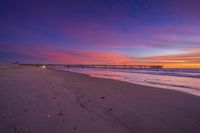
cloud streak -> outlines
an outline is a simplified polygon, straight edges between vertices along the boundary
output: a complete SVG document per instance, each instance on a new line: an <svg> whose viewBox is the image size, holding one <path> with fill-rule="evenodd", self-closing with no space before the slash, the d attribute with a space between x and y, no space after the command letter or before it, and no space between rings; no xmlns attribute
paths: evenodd
<svg viewBox="0 0 200 133"><path fill-rule="evenodd" d="M60 49L56 48L46 49L45 47L41 48L30 48L26 46L22 46L24 47L14 45L13 49L7 48L0 48L0 51L3 52L14 53L23 55L28 57L35 58L39 58L48 61L44 63L60 63L81 64L119 64L150 65L163 65L168 68L174 67L179 68L186 67L190 67L198 68L200 64L200 54L199 52L180 55L157 56L151 57L147 57L143 58L126 56L123 55L115 52L105 52L91 51L72 49ZM7 46L10 43L6 43ZM23 62L26 63L31 63L29 62Z"/></svg>
<svg viewBox="0 0 200 133"><path fill-rule="evenodd" d="M8 56L17 54L22 55L31 61L36 58L52 63L72 63L77 64L81 63L108 64L160 64L169 67L199 67L199 60L200 28L199 24L200 20L198 13L199 13L198 2L191 0L189 4L184 0L182 4L177 0L173 1L163 0L162 2L156 1L125 1L109 1L105 0L99 1L70 1L48 2L48 3L37 1L5 2L0 5L1 13L0 20L0 52L4 53L4 57Z"/></svg>

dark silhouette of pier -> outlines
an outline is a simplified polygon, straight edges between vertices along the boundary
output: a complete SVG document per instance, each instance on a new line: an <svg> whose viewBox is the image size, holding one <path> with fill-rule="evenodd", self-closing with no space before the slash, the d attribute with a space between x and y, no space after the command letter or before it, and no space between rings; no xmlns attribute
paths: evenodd
<svg viewBox="0 0 200 133"><path fill-rule="evenodd" d="M111 65L95 64L21 64L19 65L30 66L36 66L40 67L45 66L47 68L55 69L72 68L95 68L110 69L160 69L164 67L160 65Z"/></svg>

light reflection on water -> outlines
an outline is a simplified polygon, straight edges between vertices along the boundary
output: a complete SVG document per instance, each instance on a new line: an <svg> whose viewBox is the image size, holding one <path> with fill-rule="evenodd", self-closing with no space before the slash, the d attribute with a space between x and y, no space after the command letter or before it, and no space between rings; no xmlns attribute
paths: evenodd
<svg viewBox="0 0 200 133"><path fill-rule="evenodd" d="M168 89L176 90L200 96L200 78L193 78L188 76L180 75L176 75L170 76L172 75L166 75L162 74L163 72L159 75L158 71L155 71L155 75L152 71L147 71L141 70L128 71L114 70L91 69L83 68L85 69L79 68L71 68L69 69L65 69L65 71L69 71L87 74L94 77L107 78L123 81L129 82L137 84L145 85L150 86L163 88ZM187 72L189 73L183 71L181 74L187 74L196 75L200 73Z"/></svg>

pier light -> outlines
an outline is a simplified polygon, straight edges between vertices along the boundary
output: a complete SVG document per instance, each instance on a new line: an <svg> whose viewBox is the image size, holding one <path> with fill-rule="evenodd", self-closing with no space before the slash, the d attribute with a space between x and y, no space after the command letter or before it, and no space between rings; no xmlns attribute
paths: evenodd
<svg viewBox="0 0 200 133"><path fill-rule="evenodd" d="M44 66L43 64L42 68L46 68L45 64Z"/></svg>

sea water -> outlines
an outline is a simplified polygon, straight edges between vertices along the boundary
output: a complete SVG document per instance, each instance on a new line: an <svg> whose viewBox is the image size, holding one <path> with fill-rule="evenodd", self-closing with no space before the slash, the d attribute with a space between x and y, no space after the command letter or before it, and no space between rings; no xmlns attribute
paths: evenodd
<svg viewBox="0 0 200 133"><path fill-rule="evenodd" d="M87 74L94 77L107 78L112 79L129 82L137 84L162 88L166 89L170 89L192 94L199 96L200 96L200 69L114 69L84 68L65 68L64 71L69 71L74 72Z"/></svg>

